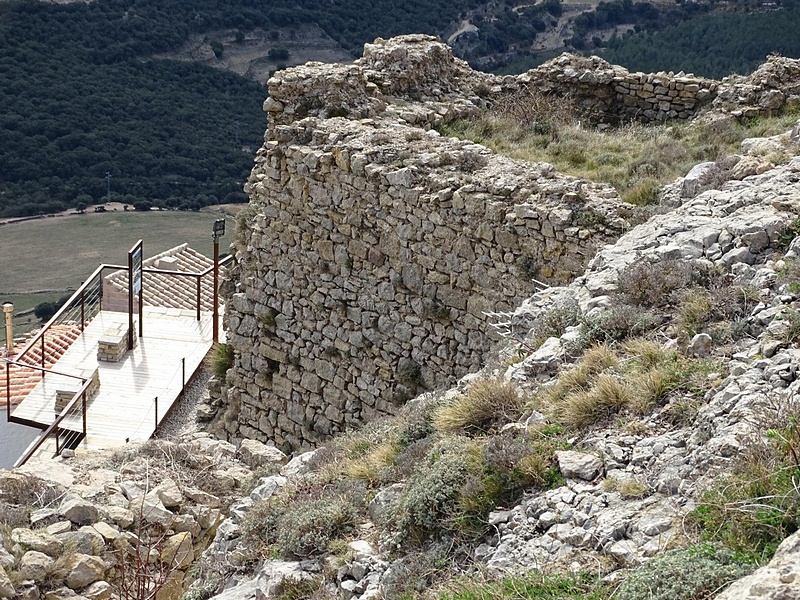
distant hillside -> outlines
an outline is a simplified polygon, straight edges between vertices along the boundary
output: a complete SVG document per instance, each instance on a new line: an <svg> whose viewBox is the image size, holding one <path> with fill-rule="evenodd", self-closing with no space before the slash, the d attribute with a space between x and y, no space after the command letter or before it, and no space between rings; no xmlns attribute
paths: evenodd
<svg viewBox="0 0 800 600"><path fill-rule="evenodd" d="M310 59L335 60L358 55L365 41L411 32L437 34L451 42L456 53L483 70L521 71L566 48L598 53L635 70L690 70L714 76L749 70L771 51L800 56L798 0L782 0L780 10L755 5L757 13L718 14L716 5L697 3L658 3L617 0L588 3L458 0L443 3L432 0L354 0L346 2L299 0L99 0L89 3L54 4L30 0L6 0L0 8L0 217L53 212L101 201L110 189L114 199L143 209L151 205L192 210L220 202L245 201L242 186L252 166L255 149L260 146L265 123L261 105L266 94L263 82L271 70Z"/></svg>
<svg viewBox="0 0 800 600"><path fill-rule="evenodd" d="M772 9L754 13L741 12L703 15L689 21L655 32L641 32L611 40L602 56L611 62L623 65L630 69L648 72L660 70L686 71L710 77L721 78L732 73L747 74L758 66L768 54L775 53L791 57L800 57L800 4L793 3L781 9Z"/></svg>

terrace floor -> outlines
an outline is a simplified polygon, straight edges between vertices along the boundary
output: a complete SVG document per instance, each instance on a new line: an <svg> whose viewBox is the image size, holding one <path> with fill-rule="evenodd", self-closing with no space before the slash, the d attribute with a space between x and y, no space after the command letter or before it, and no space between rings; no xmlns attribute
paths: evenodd
<svg viewBox="0 0 800 600"><path fill-rule="evenodd" d="M212 313L202 313L198 322L195 310L144 306L143 311L143 335L133 350L128 351L120 362L102 362L97 359L98 340L110 331L127 326L128 313L102 311L92 319L83 332L51 367L56 371L90 377L95 369L99 369L100 390L87 404L87 435L77 449L101 449L123 445L128 441L148 440L153 434L156 426L155 398L158 397L158 421L162 418L180 396L184 385L197 370L212 345ZM55 418L54 402L57 390L79 389L80 380L48 373L13 411L11 415L49 425ZM79 410L62 423L62 427L82 431L81 414ZM56 444L52 438L41 447L36 456L53 456Z"/></svg>

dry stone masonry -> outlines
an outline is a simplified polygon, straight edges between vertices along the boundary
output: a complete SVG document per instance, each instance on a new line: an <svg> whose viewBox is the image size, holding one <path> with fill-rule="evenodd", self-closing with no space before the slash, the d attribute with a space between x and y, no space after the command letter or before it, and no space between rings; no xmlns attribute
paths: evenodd
<svg viewBox="0 0 800 600"><path fill-rule="evenodd" d="M481 145L439 135L438 126L474 114L511 95L518 99L533 91L549 99L568 98L592 121L687 119L716 98L738 98L727 119L751 114L742 105L762 107L774 86L769 73L794 74L800 62L774 58L752 78L718 82L680 73L636 74L598 59L563 55L523 75L500 77L474 71L434 37L411 35L365 45L364 57L347 66L312 63L283 71L269 80L268 128L248 184L251 206L243 213L234 248L236 266L230 276L227 324L236 359L222 394L231 410L228 429L231 436L271 441L286 451L303 448L375 416L394 413L399 405L422 391L439 387L481 366L492 343L485 313L513 309L534 292L534 280L562 284L581 274L597 250L625 231L627 210L612 187L561 175L547 163L531 164L497 156ZM730 91L733 84L757 91L743 96ZM782 103L797 99L788 87Z"/></svg>
<svg viewBox="0 0 800 600"><path fill-rule="evenodd" d="M438 387L482 365L490 344L485 312L511 309L534 292L533 278L562 283L581 273L599 245L616 239L626 226L626 208L611 187L561 175L549 163L531 164L495 156L481 145L441 136L430 126L476 110L481 102L468 88L483 81L486 76L474 74L442 44L424 36L408 36L404 39L367 45L364 58L352 65L312 65L288 70L270 80L270 125L247 187L252 204L235 246L236 264L233 280L242 282L228 302L228 335L238 360L228 375L228 401L239 406L239 434L297 449L377 415L393 413L398 406L424 389Z"/></svg>
<svg viewBox="0 0 800 600"><path fill-rule="evenodd" d="M591 121L611 123L627 120L636 120L645 122L692 118L700 108L713 100L717 92L718 82L692 75L668 73L647 74L638 72L632 73L623 67L611 64L597 56L587 57L577 56L566 53L525 74L503 79L503 88L511 91L522 88L557 97L569 97Z"/></svg>

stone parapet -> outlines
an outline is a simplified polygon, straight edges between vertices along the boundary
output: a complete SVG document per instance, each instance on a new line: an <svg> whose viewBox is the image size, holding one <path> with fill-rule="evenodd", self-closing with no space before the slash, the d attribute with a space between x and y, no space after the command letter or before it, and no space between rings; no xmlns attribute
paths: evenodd
<svg viewBox="0 0 800 600"><path fill-rule="evenodd" d="M716 95L719 82L689 74L629 72L626 68L611 64L597 56L585 57L565 53L560 56L522 75L503 78L502 83L503 89L513 92L522 89L534 90L538 93L555 97L569 98L572 104L592 122L613 123L623 121L649 122L691 118L704 106L710 103Z"/></svg>

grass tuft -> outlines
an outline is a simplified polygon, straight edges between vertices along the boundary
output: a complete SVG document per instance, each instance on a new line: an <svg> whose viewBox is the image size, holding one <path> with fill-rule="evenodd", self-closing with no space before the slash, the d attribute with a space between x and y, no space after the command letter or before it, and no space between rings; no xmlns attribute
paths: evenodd
<svg viewBox="0 0 800 600"><path fill-rule="evenodd" d="M617 189L622 199L636 205L647 205L657 202L660 187L686 174L698 162L715 161L721 156L739 153L741 140L751 137L760 137L765 130L780 133L791 128L797 118L796 112L789 111L776 117L754 119L746 123L729 124L724 127L696 122L645 125L630 123L602 131L581 125L573 108L560 102L549 102L546 96L525 90L526 105L515 97L494 104L490 110L470 119L449 123L442 128L442 133L479 142L498 154L530 162L549 162L562 173L597 182L607 182ZM773 157L780 162L790 160L790 155Z"/></svg>
<svg viewBox="0 0 800 600"><path fill-rule="evenodd" d="M436 430L442 432L453 432L464 429L471 430L485 431L494 426L501 425L517 419L520 415L523 403L516 386L498 379L482 379L472 384L466 393L445 404L441 405L435 412L433 418L433 425Z"/></svg>

